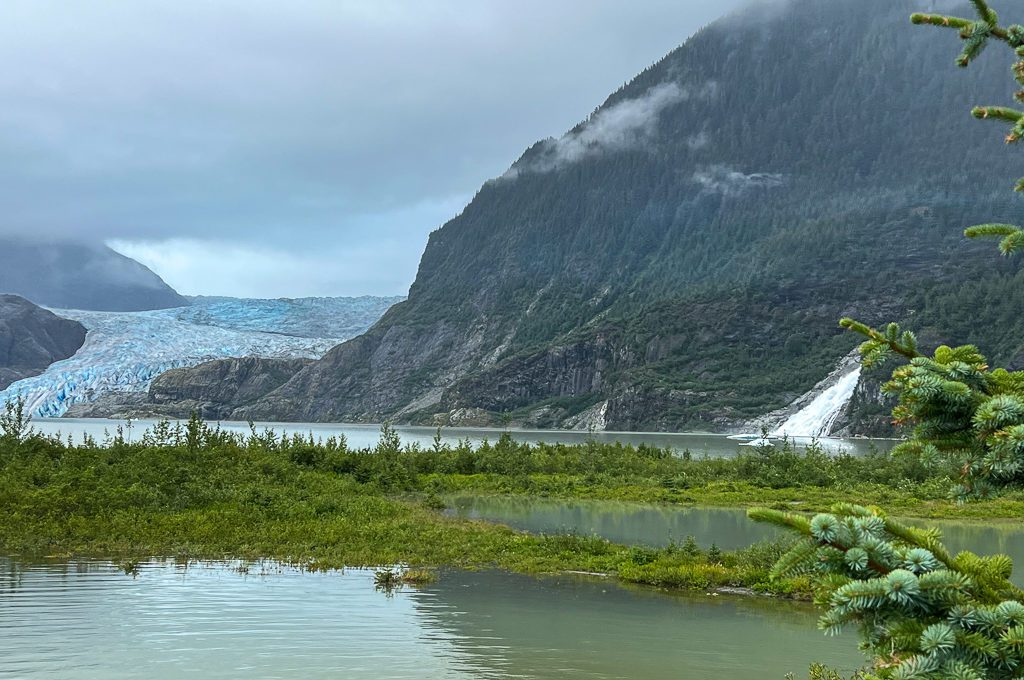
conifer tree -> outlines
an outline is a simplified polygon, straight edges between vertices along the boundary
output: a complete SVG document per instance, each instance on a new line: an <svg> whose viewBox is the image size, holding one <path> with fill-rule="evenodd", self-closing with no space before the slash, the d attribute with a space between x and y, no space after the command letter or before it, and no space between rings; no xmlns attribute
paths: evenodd
<svg viewBox="0 0 1024 680"><path fill-rule="evenodd" d="M999 680L1024 677L1024 593L1009 582L1013 562L1005 556L980 557L967 551L951 556L937 530L916 529L891 520L879 509L843 504L813 518L767 509L750 510L750 518L793 530L800 538L774 567L773 576L815 574L817 604L827 607L819 625L833 634L847 625L858 625L862 648L872 656L868 680ZM896 369L885 390L900 396L895 421L914 425L912 437L897 449L928 459L955 461L962 472L961 497L984 495L1024 479L1024 373L991 368L975 346L940 347L929 357L919 352L914 334L893 324L880 331L848 318L840 325L868 337L861 349L863 363L871 365L895 354L909 362ZM965 44L956 64L967 67L994 40L1003 42L1017 53L1012 76L1024 88L1024 26L1002 26L986 0L972 0L977 19L914 13L912 23L955 28ZM985 224L966 229L967 237L1000 237L1000 250L1007 255L1024 248L1024 230L1011 224ZM1002 121L1011 126L1006 142L1014 145L1024 137L1024 112L1001 106L980 106L972 111L977 118ZM1015 96L1024 103L1024 89ZM1016 189L1024 191L1024 179Z"/></svg>
<svg viewBox="0 0 1024 680"><path fill-rule="evenodd" d="M975 346L939 347L929 358L918 351L915 335L893 323L881 331L850 319L842 319L841 326L868 337L861 347L862 363L869 366L897 354L909 363L896 369L883 390L900 398L894 413L894 423L914 426L910 439L894 449L894 454L912 454L925 460L952 463L962 474L956 493L961 498L987 496L1000 487L1024 481L1024 373L991 368ZM912 23L956 29L965 46L955 62L963 68L971 64L992 41L1003 42L1018 55L1011 72L1020 88L1014 98L1024 103L1024 25L1003 26L986 0L972 0L977 17L973 19L933 14L913 14ZM1024 228L1006 224L983 224L968 228L965 233L970 238L999 237L999 249L1006 256L1024 248ZM1003 122L1011 127L1005 142L1016 145L1024 136L1024 111L1004 106L978 106L973 109L974 117ZM1016 190L1024 192L1024 179L1017 181Z"/></svg>
<svg viewBox="0 0 1024 680"><path fill-rule="evenodd" d="M874 658L867 679L892 680L999 680L1023 677L1024 667L1024 594L1009 581L1013 562L1004 555L981 557L965 551L953 557L941 542L941 532L906 526L887 517L881 510L842 503L810 520L802 515L767 509L750 510L750 518L794 530L800 537L791 550L781 558L772 571L774 577L810 574L817 576L816 603L828 608L818 626L833 634L852 624L858 626L863 648Z"/></svg>

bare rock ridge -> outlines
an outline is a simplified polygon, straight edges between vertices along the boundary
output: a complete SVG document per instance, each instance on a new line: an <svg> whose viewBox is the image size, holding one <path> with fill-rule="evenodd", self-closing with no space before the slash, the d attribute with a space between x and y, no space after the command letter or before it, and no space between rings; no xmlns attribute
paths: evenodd
<svg viewBox="0 0 1024 680"><path fill-rule="evenodd" d="M1024 210L1007 186L1020 158L1003 151L1001 135L970 117L972 103L1007 100L1010 55L993 55L959 78L950 64L957 46L910 25L908 17L924 0L791 0L758 4L707 27L612 95L588 119L560 137L537 142L501 177L486 183L462 213L431 234L407 300L391 308L368 332L331 350L271 391L231 411L231 419L314 421L399 421L436 424L463 422L638 430L727 429L788 405L829 374L858 341L837 327L838 318L851 315L871 324L898 320L914 328L960 329L982 317L991 331L981 346L994 361L1024 352L1024 321L987 309L988 300L1024 285L1019 261L993 264L990 247L963 239L964 225L992 221L1020 223Z"/></svg>
<svg viewBox="0 0 1024 680"><path fill-rule="evenodd" d="M141 264L102 245L67 242L34 241L10 237L0 237L0 292L19 295L39 305L55 308L106 311L137 311L186 306L188 302L153 272Z"/></svg>
<svg viewBox="0 0 1024 680"><path fill-rule="evenodd" d="M169 370L154 380L147 393L110 393L93 402L73 405L66 413L66 417L99 417L130 418L150 417L184 419L195 413L207 420L228 420L233 412L246 406L280 386L313 361L309 359L284 359L245 357L211 361L191 368Z"/></svg>
<svg viewBox="0 0 1024 680"><path fill-rule="evenodd" d="M0 391L17 380L42 373L52 363L70 357L84 344L87 330L78 322L62 318L16 295L0 294Z"/></svg>

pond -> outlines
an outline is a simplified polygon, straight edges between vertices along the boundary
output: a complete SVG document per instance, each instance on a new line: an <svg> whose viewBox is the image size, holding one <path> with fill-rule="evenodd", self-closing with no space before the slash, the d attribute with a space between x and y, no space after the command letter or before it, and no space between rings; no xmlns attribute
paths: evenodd
<svg viewBox="0 0 1024 680"><path fill-rule="evenodd" d="M638 446L643 444L681 451L690 451L694 456L731 457L742 451L745 441L722 434L690 433L587 432L583 431L498 429L490 428L442 428L442 440L453 446L463 439L478 444L485 440L496 442L506 430L518 441L576 444L591 440L606 443L620 443ZM129 423L123 420L58 418L54 419L33 419L32 424L37 431L52 435L70 436L78 443L86 434L99 441L114 434L119 426L124 429L126 438L137 437L145 430L156 424L157 420L136 420ZM332 423L267 423L254 423L259 431L270 429L280 434L312 435L320 439L344 435L352 448L372 447L379 441L380 425ZM821 439L821 444L830 451L863 455L872 450L888 451L895 442L890 440L842 439ZM437 429L429 427L395 426L396 430L404 443L431 447ZM247 434L251 431L247 422L223 422L219 425L225 430ZM798 444L807 444L810 439L797 439Z"/></svg>
<svg viewBox="0 0 1024 680"><path fill-rule="evenodd" d="M783 532L775 527L749 521L744 509L726 508L684 507L670 505L605 501L539 499L501 496L464 496L447 499L449 515L498 522L533 533L575 533L601 536L614 542L664 547L673 541L680 543L690 535L704 548L714 543L726 550L745 547L753 543L778 537ZM1015 571L1015 582L1024 588L1024 524L1018 521L967 522L927 520L908 520L912 524L941 528L947 546L952 551L968 550L983 555L998 553L1009 555L1018 567Z"/></svg>
<svg viewBox="0 0 1024 680"><path fill-rule="evenodd" d="M273 564L251 565L243 575L232 564L183 565L155 561L143 564L134 579L107 562L26 562L0 557L0 677L86 679L207 677L211 678L655 678L762 680L803 672L814 659L851 670L862 662L851 636L828 639L815 629L815 614L807 605L755 598L670 596L648 590L622 588L606 581L576 577L534 578L498 572L444 572L438 582L419 589L406 588L390 596L374 590L372 571L309 573Z"/></svg>

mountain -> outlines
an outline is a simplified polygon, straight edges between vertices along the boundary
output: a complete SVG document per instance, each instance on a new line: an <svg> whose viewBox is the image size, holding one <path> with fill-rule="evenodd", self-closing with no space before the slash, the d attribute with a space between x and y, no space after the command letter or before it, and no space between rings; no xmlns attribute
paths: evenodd
<svg viewBox="0 0 1024 680"><path fill-rule="evenodd" d="M725 429L787 405L828 375L859 341L836 325L847 314L871 323L903 321L940 341L976 340L997 361L1024 354L1024 316L1004 313L1000 301L1024 287L1019 262L996 257L990 244L965 241L962 228L977 222L1022 222L1024 207L1010 190L1021 158L1002 144L1004 129L972 119L970 106L1011 101L1010 53L993 50L966 72L952 65L960 45L951 33L910 25L908 15L931 6L928 0L795 0L753 6L705 28L608 98L589 118L562 136L533 144L504 176L486 183L463 212L431 235L407 300L391 308L367 333L340 345L253 404L234 411L234 418L328 421L391 419L438 424L493 424L509 418L521 425L633 430Z"/></svg>
<svg viewBox="0 0 1024 680"><path fill-rule="evenodd" d="M41 373L53 363L71 357L85 343L86 329L77 322L62 318L29 302L23 298L13 295L0 295L0 391L13 382Z"/></svg>
<svg viewBox="0 0 1024 680"><path fill-rule="evenodd" d="M0 293L16 294L46 307L109 311L134 311L180 307L188 304L187 300L178 294L159 277L145 266L105 246L68 241L50 242L0 236Z"/></svg>
<svg viewBox="0 0 1024 680"><path fill-rule="evenodd" d="M248 387L235 383L246 379L247 371L229 371L207 388L209 402L235 397L234 405L247 404L248 395L266 393L296 372L304 360L317 359L338 343L368 329L397 299L362 297L263 300L223 298L194 298L187 307L135 312L61 310L57 313L76 321L89 330L87 340L73 356L50 366L47 370L9 385L0 395L0 403L21 396L34 416L55 417L68 414L80 417L100 417L145 411L164 416L174 409L151 407L143 397L157 376L218 359L244 357L261 358L250 371L266 370L270 376L254 376ZM186 417L192 409L184 407ZM164 404L165 398L153 404Z"/></svg>

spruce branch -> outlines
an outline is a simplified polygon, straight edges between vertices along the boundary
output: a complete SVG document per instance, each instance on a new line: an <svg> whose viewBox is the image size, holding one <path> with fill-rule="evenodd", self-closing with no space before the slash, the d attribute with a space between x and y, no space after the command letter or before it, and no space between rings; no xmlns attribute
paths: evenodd
<svg viewBox="0 0 1024 680"><path fill-rule="evenodd" d="M964 231L968 238L975 238L996 237L1001 239L999 246L1000 252L1005 255L1010 255L1024 247L1024 231L1019 226L1004 224L985 224L971 227Z"/></svg>
<svg viewBox="0 0 1024 680"><path fill-rule="evenodd" d="M934 14L918 13L911 14L911 22L917 25L931 25L941 27L948 27L962 30L971 26L974 22L971 20Z"/></svg>
<svg viewBox="0 0 1024 680"><path fill-rule="evenodd" d="M899 327L895 324L890 324L885 333L879 331L851 318L843 318L839 325L846 329L866 336L870 340L860 349L866 357L875 346L868 346L872 343L886 348L909 359L914 359L921 356L916 350L916 339L908 332L900 334Z"/></svg>
<svg viewBox="0 0 1024 680"><path fill-rule="evenodd" d="M979 106L972 109L972 115L979 119L987 119L991 118L1016 123L1020 121L1024 116L1024 112L1019 111L1006 107L999 107L995 106L983 107Z"/></svg>

